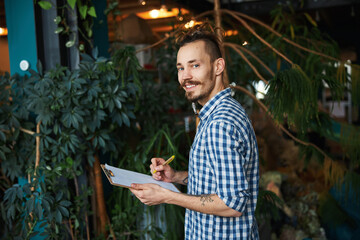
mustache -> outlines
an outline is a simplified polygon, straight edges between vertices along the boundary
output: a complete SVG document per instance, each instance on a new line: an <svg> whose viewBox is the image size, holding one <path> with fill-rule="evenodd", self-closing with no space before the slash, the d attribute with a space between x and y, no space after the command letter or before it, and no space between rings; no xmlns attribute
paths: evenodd
<svg viewBox="0 0 360 240"><path fill-rule="evenodd" d="M187 84L193 85L191 84L196 85L198 85L202 83L199 81L187 80L189 81L184 81L181 85L181 87L185 87L186 83Z"/></svg>

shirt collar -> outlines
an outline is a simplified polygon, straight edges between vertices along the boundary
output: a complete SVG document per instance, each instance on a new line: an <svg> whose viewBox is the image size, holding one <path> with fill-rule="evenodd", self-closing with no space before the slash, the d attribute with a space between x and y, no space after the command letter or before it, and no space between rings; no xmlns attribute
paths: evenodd
<svg viewBox="0 0 360 240"><path fill-rule="evenodd" d="M231 95L231 89L229 88L227 88L219 92L206 103L202 108L199 113L199 118L202 120L206 119L216 107L221 101L223 99L226 97L232 96Z"/></svg>

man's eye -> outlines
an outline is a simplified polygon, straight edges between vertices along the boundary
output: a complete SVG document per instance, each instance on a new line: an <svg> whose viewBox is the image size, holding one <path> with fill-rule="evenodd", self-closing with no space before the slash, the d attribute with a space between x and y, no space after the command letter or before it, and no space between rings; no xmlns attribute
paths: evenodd
<svg viewBox="0 0 360 240"><path fill-rule="evenodd" d="M177 68L178 71L181 71L185 68L182 67Z"/></svg>
<svg viewBox="0 0 360 240"><path fill-rule="evenodd" d="M193 68L198 68L199 66L199 64L195 64L194 63Z"/></svg>

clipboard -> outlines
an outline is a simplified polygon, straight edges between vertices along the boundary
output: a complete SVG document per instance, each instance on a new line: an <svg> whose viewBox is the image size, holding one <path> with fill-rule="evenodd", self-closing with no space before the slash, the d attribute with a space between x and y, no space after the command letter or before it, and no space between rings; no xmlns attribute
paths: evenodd
<svg viewBox="0 0 360 240"><path fill-rule="evenodd" d="M164 182L162 181L158 181L152 178L152 176L136 172L123 169L114 167L107 164L100 164L101 167L105 175L111 184L117 186L128 188L130 188L132 183L144 184L145 183L153 183L170 190L176 192L180 192L177 188L173 183Z"/></svg>

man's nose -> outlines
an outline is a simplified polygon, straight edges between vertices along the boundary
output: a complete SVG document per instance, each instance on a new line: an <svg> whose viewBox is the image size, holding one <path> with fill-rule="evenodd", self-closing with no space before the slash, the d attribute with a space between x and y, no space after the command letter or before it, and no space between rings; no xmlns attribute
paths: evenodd
<svg viewBox="0 0 360 240"><path fill-rule="evenodd" d="M187 68L186 68L183 70L182 79L191 79L192 78L191 71Z"/></svg>

